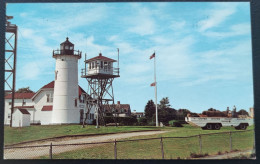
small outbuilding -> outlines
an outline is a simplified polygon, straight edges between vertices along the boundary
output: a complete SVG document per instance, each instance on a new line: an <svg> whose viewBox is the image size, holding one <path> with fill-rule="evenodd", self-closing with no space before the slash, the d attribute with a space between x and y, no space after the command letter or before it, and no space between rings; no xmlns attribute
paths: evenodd
<svg viewBox="0 0 260 164"><path fill-rule="evenodd" d="M30 113L25 109L17 108L19 109L15 109L15 111L13 113L12 123L12 127L23 127L30 126Z"/></svg>

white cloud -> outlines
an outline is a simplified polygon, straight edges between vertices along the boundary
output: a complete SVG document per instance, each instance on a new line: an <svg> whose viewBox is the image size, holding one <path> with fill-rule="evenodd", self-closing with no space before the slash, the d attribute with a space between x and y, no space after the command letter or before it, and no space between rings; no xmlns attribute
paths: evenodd
<svg viewBox="0 0 260 164"><path fill-rule="evenodd" d="M207 18L198 22L199 27L199 31L202 32L203 32L214 27L216 27L228 19L228 17L235 13L236 11L237 3L215 3L215 5L214 9L205 11L208 16L207 17Z"/></svg>
<svg viewBox="0 0 260 164"><path fill-rule="evenodd" d="M137 7L137 14L128 18L126 18L126 20L130 25L128 26L130 26L127 31L130 32L135 33L141 35L141 36L154 34L156 30L156 26L154 18L152 16L151 11L146 8L142 7Z"/></svg>
<svg viewBox="0 0 260 164"><path fill-rule="evenodd" d="M203 35L205 35L209 37L219 38L234 37L232 36L246 35L250 34L251 28L249 27L251 27L249 23L242 23L240 24L232 25L228 30L224 32L220 32L208 31L203 33Z"/></svg>
<svg viewBox="0 0 260 164"><path fill-rule="evenodd" d="M18 74L19 80L33 80L38 79L39 76L42 70L41 69L37 63L35 62L28 62L27 64L26 62L24 66L23 64L23 66L19 68L18 72L20 73Z"/></svg>
<svg viewBox="0 0 260 164"><path fill-rule="evenodd" d="M180 21L172 21L170 27L174 30L178 30L183 29L186 24L186 21L184 20Z"/></svg>

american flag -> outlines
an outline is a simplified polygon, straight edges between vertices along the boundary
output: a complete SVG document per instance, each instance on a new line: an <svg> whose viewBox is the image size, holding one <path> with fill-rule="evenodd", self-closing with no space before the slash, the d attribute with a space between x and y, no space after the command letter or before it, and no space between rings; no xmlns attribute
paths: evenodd
<svg viewBox="0 0 260 164"><path fill-rule="evenodd" d="M150 59L154 58L155 57L155 53L153 53L150 57Z"/></svg>
<svg viewBox="0 0 260 164"><path fill-rule="evenodd" d="M151 84L149 85L151 86L155 86L156 84L156 82L155 82Z"/></svg>

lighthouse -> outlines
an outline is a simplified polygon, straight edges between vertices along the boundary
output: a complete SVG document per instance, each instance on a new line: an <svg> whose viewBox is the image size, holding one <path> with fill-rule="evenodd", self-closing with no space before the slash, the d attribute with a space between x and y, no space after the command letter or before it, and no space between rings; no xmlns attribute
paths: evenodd
<svg viewBox="0 0 260 164"><path fill-rule="evenodd" d="M80 123L80 118L79 99L78 94L79 96L78 85L78 61L81 57L81 53L79 50L77 51L74 50L74 45L70 42L68 36L65 41L60 44L60 50L53 50L53 57L56 61L55 74L54 93L53 98L52 124L73 124Z"/></svg>

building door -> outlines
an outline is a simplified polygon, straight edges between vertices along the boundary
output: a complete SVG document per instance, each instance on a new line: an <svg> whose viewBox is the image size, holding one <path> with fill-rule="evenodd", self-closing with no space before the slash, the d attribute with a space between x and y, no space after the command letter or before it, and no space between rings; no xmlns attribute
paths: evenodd
<svg viewBox="0 0 260 164"><path fill-rule="evenodd" d="M80 124L82 124L84 119L83 117L84 113L84 110L82 109L80 109Z"/></svg>

